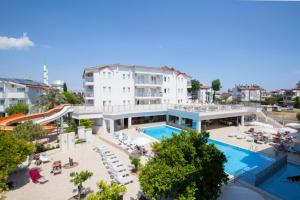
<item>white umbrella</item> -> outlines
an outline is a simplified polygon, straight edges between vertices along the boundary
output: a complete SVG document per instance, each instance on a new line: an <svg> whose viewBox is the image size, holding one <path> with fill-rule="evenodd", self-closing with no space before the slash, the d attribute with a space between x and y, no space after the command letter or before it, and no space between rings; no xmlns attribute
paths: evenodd
<svg viewBox="0 0 300 200"><path fill-rule="evenodd" d="M289 123L285 125L285 126L297 129L300 129L300 124L298 123Z"/></svg>
<svg viewBox="0 0 300 200"><path fill-rule="evenodd" d="M269 128L273 128L273 126L265 123L254 121L252 122L250 122L249 125L254 126L260 126Z"/></svg>
<svg viewBox="0 0 300 200"><path fill-rule="evenodd" d="M258 193L254 191L244 187L236 186L226 186L224 190L221 195L218 199L219 200L241 200L239 199L248 200L264 200L264 198Z"/></svg>
<svg viewBox="0 0 300 200"><path fill-rule="evenodd" d="M273 128L269 128L265 127L266 128L260 128L259 131L267 134L276 134L278 131L277 130Z"/></svg>
<svg viewBox="0 0 300 200"><path fill-rule="evenodd" d="M295 133L299 132L295 129L288 127L285 127L281 128L276 129L281 133L289 132L290 133Z"/></svg>
<svg viewBox="0 0 300 200"><path fill-rule="evenodd" d="M143 137L139 137L137 138L132 141L132 144L139 146L144 146L150 143L151 141L147 138Z"/></svg>

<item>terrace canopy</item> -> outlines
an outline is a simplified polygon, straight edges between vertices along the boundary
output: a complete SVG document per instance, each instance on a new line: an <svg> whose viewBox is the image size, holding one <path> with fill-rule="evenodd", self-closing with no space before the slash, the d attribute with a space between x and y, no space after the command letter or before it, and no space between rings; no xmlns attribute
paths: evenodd
<svg viewBox="0 0 300 200"><path fill-rule="evenodd" d="M254 191L244 187L236 186L228 186L227 188L226 186L219 199L220 200L242 200L240 199L247 200L264 200L264 199L261 195Z"/></svg>
<svg viewBox="0 0 300 200"><path fill-rule="evenodd" d="M268 128L273 128L273 126L265 123L254 121L255 122L250 122L249 125L254 126L260 126Z"/></svg>
<svg viewBox="0 0 300 200"><path fill-rule="evenodd" d="M288 127L295 128L296 129L300 129L300 124L298 123L289 123L285 125Z"/></svg>

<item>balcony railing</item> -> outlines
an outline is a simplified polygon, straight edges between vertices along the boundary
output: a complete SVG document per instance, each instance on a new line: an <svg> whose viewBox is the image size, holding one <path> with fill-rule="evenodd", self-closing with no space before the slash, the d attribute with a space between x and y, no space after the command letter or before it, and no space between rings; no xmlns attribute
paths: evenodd
<svg viewBox="0 0 300 200"><path fill-rule="evenodd" d="M24 99L26 97L25 92L6 92L6 98L11 98L20 99L18 98Z"/></svg>
<svg viewBox="0 0 300 200"><path fill-rule="evenodd" d="M141 79L135 78L135 84L143 84L156 85L160 85L164 82L163 81L162 79L154 79L156 80L148 79Z"/></svg>
<svg viewBox="0 0 300 200"><path fill-rule="evenodd" d="M137 97L162 97L162 93L152 93L140 92L136 92L135 95Z"/></svg>
<svg viewBox="0 0 300 200"><path fill-rule="evenodd" d="M94 97L94 93L92 92L85 92L85 97Z"/></svg>

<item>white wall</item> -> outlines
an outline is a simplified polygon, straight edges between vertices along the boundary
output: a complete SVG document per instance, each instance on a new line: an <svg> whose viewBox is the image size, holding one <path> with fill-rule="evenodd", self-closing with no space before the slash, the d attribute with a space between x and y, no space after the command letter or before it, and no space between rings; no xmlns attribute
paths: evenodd
<svg viewBox="0 0 300 200"><path fill-rule="evenodd" d="M189 79L185 76L174 71L162 71L161 68L133 68L120 66L118 67L109 67L95 70L87 73L93 73L93 83L89 84L93 86L94 97L86 97L86 102L94 100L94 106L103 106L104 101L106 105L131 105L136 104L137 99L142 104L151 100L158 104L173 104L177 103L184 104L188 102L187 93L187 83ZM150 97L136 98L135 93L136 87L140 88L141 93L152 88L151 91L155 91L156 94L161 94L154 97ZM142 84L135 83L136 76L145 77L141 80L151 81L151 76L156 77L158 83ZM88 85L85 85L86 92L91 90L87 90Z"/></svg>

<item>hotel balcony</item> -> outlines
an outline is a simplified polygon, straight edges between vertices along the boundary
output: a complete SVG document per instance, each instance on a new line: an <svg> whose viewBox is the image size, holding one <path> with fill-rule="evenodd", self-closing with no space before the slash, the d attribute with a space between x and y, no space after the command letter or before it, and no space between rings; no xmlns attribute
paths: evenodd
<svg viewBox="0 0 300 200"><path fill-rule="evenodd" d="M156 92L157 93L145 92L136 92L135 95L136 98L160 98L162 97L162 93Z"/></svg>
<svg viewBox="0 0 300 200"><path fill-rule="evenodd" d="M0 105L0 112L4 112L5 108L4 105Z"/></svg>
<svg viewBox="0 0 300 200"><path fill-rule="evenodd" d="M90 99L94 98L94 92L92 91L86 91L84 94L86 99Z"/></svg>
<svg viewBox="0 0 300 200"><path fill-rule="evenodd" d="M192 88L192 86L191 81L187 81L187 88Z"/></svg>
<svg viewBox="0 0 300 200"><path fill-rule="evenodd" d="M25 99L26 97L25 92L6 92L6 98L11 99Z"/></svg>
<svg viewBox="0 0 300 200"><path fill-rule="evenodd" d="M0 99L4 99L4 95L5 97L4 93L5 92L0 92Z"/></svg>
<svg viewBox="0 0 300 200"><path fill-rule="evenodd" d="M84 86L94 85L94 81L93 77L85 77L84 80Z"/></svg>

